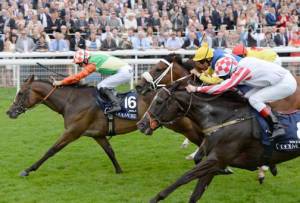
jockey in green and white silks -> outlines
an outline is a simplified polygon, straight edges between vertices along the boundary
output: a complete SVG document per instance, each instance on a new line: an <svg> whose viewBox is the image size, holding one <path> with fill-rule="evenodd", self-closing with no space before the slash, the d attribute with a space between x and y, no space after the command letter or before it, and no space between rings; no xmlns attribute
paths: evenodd
<svg viewBox="0 0 300 203"><path fill-rule="evenodd" d="M93 55L86 50L78 50L74 56L74 63L78 64L84 67L82 71L74 75L67 77L60 81L54 81L53 84L57 86L62 85L66 85L76 83L82 79L86 77L95 71L105 75L111 75L100 82L97 86L98 91L102 94L106 95L111 101L113 105L111 109L107 112L110 113L115 112L121 110L119 102L114 89L118 85L126 83L130 81L132 77L132 67L127 63L120 59L119 58L102 53Z"/></svg>

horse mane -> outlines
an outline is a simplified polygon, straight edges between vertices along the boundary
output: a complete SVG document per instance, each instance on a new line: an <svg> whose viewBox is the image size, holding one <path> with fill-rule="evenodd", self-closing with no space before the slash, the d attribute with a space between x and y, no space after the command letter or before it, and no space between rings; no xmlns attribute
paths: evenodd
<svg viewBox="0 0 300 203"><path fill-rule="evenodd" d="M95 88L95 87L88 84L83 84L79 82L77 83L75 83L67 85L62 86L62 87L66 87L79 88ZM34 82L40 82L45 83L51 85L52 85L52 82L48 80L47 80L37 79L39 80L34 80Z"/></svg>
<svg viewBox="0 0 300 203"><path fill-rule="evenodd" d="M181 56L181 55L173 53L167 55L163 58L170 63L172 63L175 59L175 62L179 64L181 66L188 71L192 70L194 68L194 64L193 63L190 59L185 62L183 62L183 60Z"/></svg>

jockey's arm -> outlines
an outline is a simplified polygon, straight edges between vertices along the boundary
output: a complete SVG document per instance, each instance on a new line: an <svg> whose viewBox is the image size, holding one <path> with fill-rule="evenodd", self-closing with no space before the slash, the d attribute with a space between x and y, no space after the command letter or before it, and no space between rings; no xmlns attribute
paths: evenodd
<svg viewBox="0 0 300 203"><path fill-rule="evenodd" d="M76 83L78 82L82 79L86 77L92 73L96 71L96 65L94 64L87 64L82 71L78 73L65 78L65 79L62 80L62 85L66 85Z"/></svg>
<svg viewBox="0 0 300 203"><path fill-rule="evenodd" d="M199 92L211 94L220 94L238 85L241 81L246 80L251 78L251 71L247 68L239 68L238 70L234 72L230 78L225 80L219 84L216 85L204 86L197 87L197 92Z"/></svg>

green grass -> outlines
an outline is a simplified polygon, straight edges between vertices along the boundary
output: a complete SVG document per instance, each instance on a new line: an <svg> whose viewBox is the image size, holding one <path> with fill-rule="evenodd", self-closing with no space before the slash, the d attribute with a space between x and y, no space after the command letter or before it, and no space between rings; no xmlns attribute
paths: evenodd
<svg viewBox="0 0 300 203"><path fill-rule="evenodd" d="M122 202L135 203L146 202L158 192L171 183L187 170L193 167L193 163L184 159L187 154L193 151L195 147L191 145L188 149L179 149L184 137L165 129L160 129L151 137L147 137L138 132L114 137L111 142L117 158L125 173L119 175L115 174L112 164L101 148L92 139L83 137L70 145L48 161L36 172L25 178L19 177L19 173L41 157L44 152L52 145L59 136L63 128L63 122L60 116L44 106L39 106L33 110L27 112L15 120L9 119L5 114L14 96L14 89L0 89L0 202L20 202L24 203L39 202L45 203L60 202L84 202L117 203ZM252 203L293 203L300 202L300 198L298 194L300 185L300 159L278 165L279 171L278 177L273 177L268 173L265 184L259 185L256 179L256 172L251 172L235 169L235 175L216 177L204 195L201 202L208 203L239 203L243 202ZM195 184L195 181L180 188L166 199L165 202L172 203L187 202Z"/></svg>

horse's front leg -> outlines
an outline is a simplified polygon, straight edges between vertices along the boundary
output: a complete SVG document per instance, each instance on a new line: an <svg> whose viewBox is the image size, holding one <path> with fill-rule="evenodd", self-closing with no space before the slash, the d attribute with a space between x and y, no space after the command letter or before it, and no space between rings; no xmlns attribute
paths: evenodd
<svg viewBox="0 0 300 203"><path fill-rule="evenodd" d="M77 131L76 128L72 128L70 129L66 129L62 136L58 139L54 145L45 153L41 159L36 162L30 167L24 170L20 175L21 176L28 176L31 171L35 171L48 159L53 156L62 149L70 143L74 141L80 137L81 135L81 131Z"/></svg>
<svg viewBox="0 0 300 203"><path fill-rule="evenodd" d="M159 201L164 199L169 195L175 190L179 187L195 179L200 178L207 175L208 174L212 174L217 173L219 169L218 162L216 159L212 159L208 158L208 159L196 165L196 167L186 173L174 183L156 195L154 198L150 200L150 203L154 203L159 202Z"/></svg>
<svg viewBox="0 0 300 203"><path fill-rule="evenodd" d="M115 168L116 173L122 173L122 170L116 158L115 159L115 154L109 142L106 137L94 137L95 141L101 146L109 157L113 164Z"/></svg>

